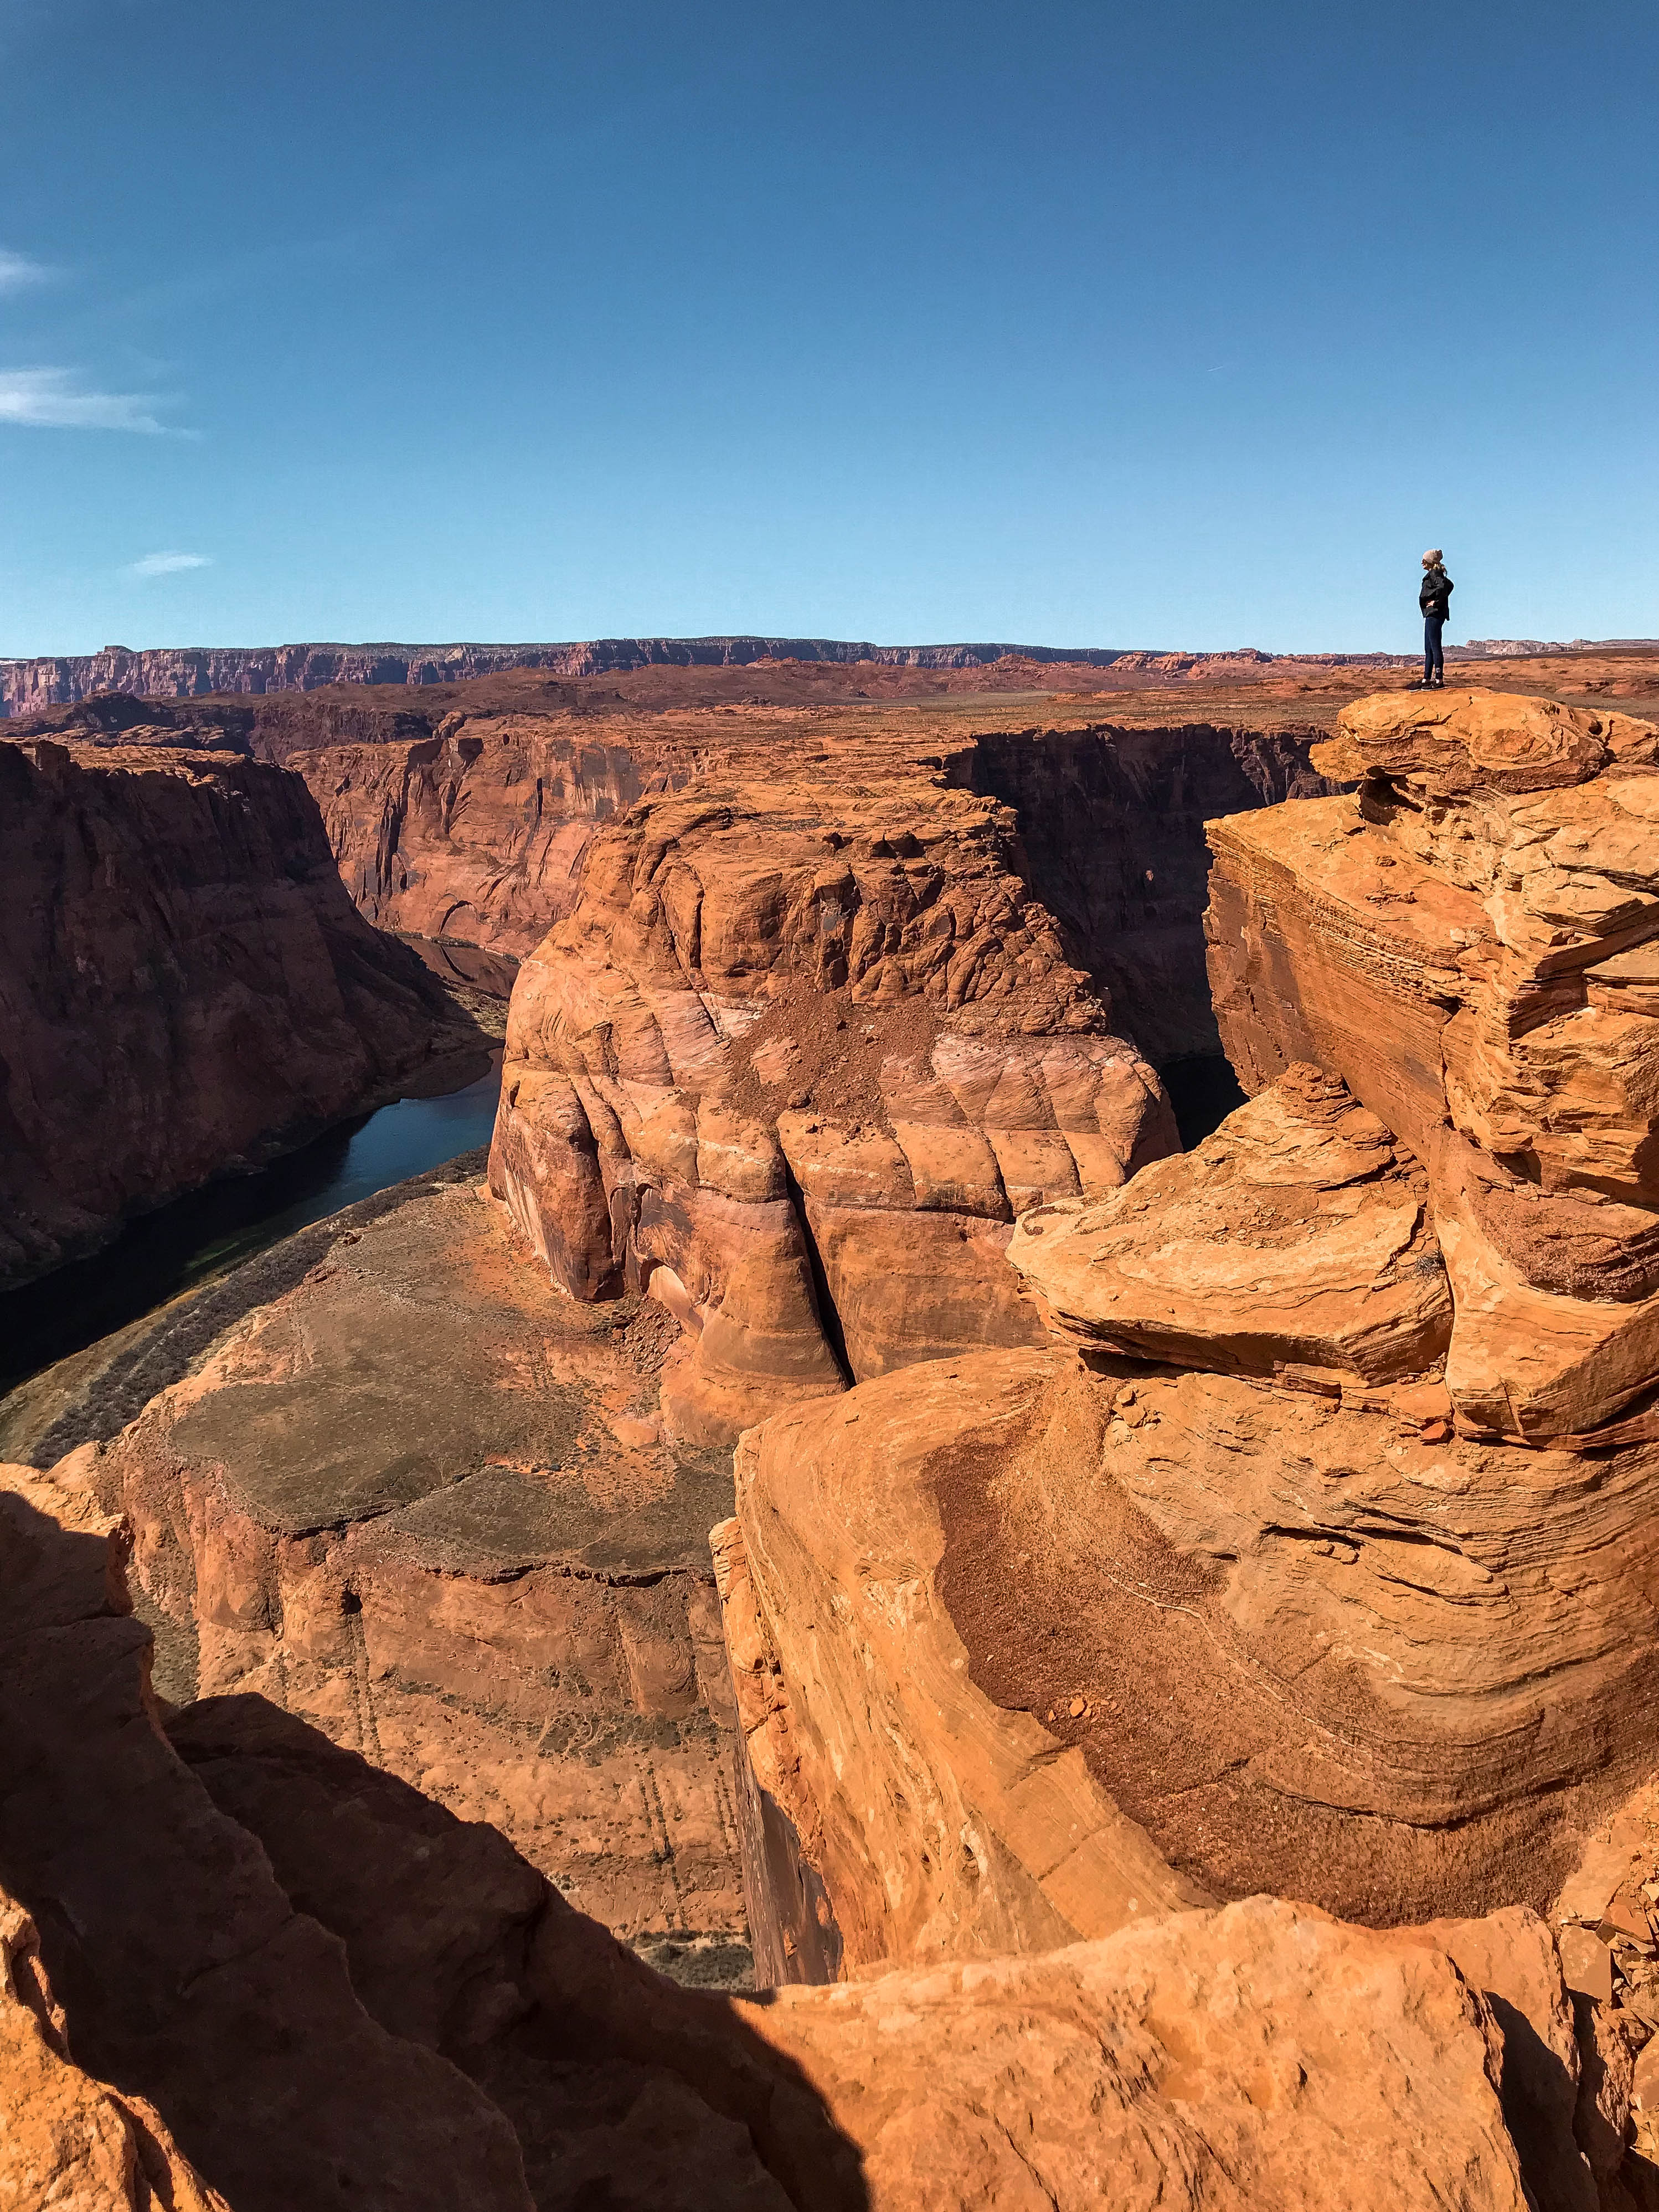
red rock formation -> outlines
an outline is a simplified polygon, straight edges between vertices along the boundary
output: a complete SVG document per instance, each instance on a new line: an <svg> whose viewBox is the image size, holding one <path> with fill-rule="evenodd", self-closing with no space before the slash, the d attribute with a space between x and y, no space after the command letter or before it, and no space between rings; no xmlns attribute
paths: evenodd
<svg viewBox="0 0 1659 2212"><path fill-rule="evenodd" d="M1438 1378L1450 1333L1453 1310L1430 1219L1426 1176L1339 1081L1301 1064L1222 1124L1194 1152L1155 1164L1130 1187L1095 1204L1042 1207L1023 1218L1010 1250L1011 1261L1043 1293L1052 1328L1062 1339L1155 1360L1269 1377L1287 1373L1349 1385Z"/></svg>
<svg viewBox="0 0 1659 2212"><path fill-rule="evenodd" d="M490 1180L529 1242L573 1296L605 1296L622 1282L647 1289L679 1320L687 1339L664 1391L676 1432L725 1441L775 1406L965 1345L1035 1343L1041 1333L1000 1252L1015 1214L1045 1198L1108 1189L1176 1143L1158 1079L1130 1045L1109 1033L1107 1006L1065 958L1053 920L1011 868L1011 817L923 769L898 775L890 749L847 749L825 772L704 776L683 797L644 801L592 841L578 905L523 966L514 991Z"/></svg>
<svg viewBox="0 0 1659 2212"><path fill-rule="evenodd" d="M289 757L318 800L343 878L362 914L379 926L433 938L453 936L521 957L574 904L583 857L597 824L626 810L646 792L672 790L686 781L690 765L654 759L665 748L617 742L537 716L452 716L427 739L336 747Z"/></svg>
<svg viewBox="0 0 1659 2212"><path fill-rule="evenodd" d="M925 1948L1028 1947L1099 1933L1168 1900L1176 1875L1215 1894L1276 1889L1374 1923L1548 1899L1584 1832L1659 1756L1648 1622L1659 1546L1651 1531L1659 1452L1636 1446L1606 1464L1593 1487L1573 1455L1421 1438L1419 1418L1249 1379L1045 1352L982 1354L921 1366L766 1425L739 1448L737 1490L745 1566L759 1620L728 1626L742 1705L750 1680L766 1693L743 1713L756 1773L803 1841L852 1964Z"/></svg>
<svg viewBox="0 0 1659 2212"><path fill-rule="evenodd" d="M361 2204L368 2186L408 2206L528 2208L516 2140L501 2113L447 2061L374 2022L355 1997L341 1945L281 1891L264 1852L245 1830L219 1814L161 1737L145 1680L149 1636L131 1615L121 1577L122 1532L77 1492L10 1468L0 1472L0 1540L5 1599L0 1630L0 1766L7 1778L0 1881L33 1917L66 2053L88 2076L116 2084L122 2112L92 2116L142 2130L153 2109L163 2130L131 2154L162 2183L177 2152L238 2212ZM40 2084L37 2054L28 2053L35 2081L7 2076L6 2091L35 2089L23 2142L41 2135L40 2092L74 2096L84 2124L88 2100L70 2081Z"/></svg>
<svg viewBox="0 0 1659 2212"><path fill-rule="evenodd" d="M1525 701L1413 703L1397 697L1353 710L1344 742L1392 747L1360 800L1314 800L1220 825L1213 944L1241 1056L1323 1049L1368 1106L1317 1066L1293 1066L1196 1150L1099 1196L1052 1199L1023 1212L1008 1249L1061 1341L1086 1351L957 1355L771 1419L739 1449L738 1528L722 1533L729 1633L753 1778L747 1822L751 1890L786 1871L768 1948L810 1948L809 1909L853 1966L911 1951L1036 1947L1133 1917L1176 1874L1222 1893L1275 1887L1375 1922L1548 1898L1589 1826L1659 1757L1650 1632L1659 1446L1639 1416L1553 1451L1479 1439L1459 1359L1460 1337L1490 1345L1490 1304L1472 1297L1445 1135L1474 1079L1447 1073L1382 1012L1385 990L1447 1018L1401 945L1433 945L1451 871L1492 872L1469 819L1540 823L1571 797L1572 832L1509 833L1522 878L1559 906L1571 858L1586 911L1622 869L1620 819L1640 819L1652 733ZM1583 1020L1537 990L1539 1021L1486 1012L1486 1091L1514 1101L1540 1171L1527 1201L1516 1160L1480 1152L1486 1204L1521 1259L1558 1273L1548 1298L1635 1342L1645 1289L1636 1181L1599 1198L1583 1158L1640 1163L1648 1132L1632 1115L1649 1046L1639 1014ZM1394 845L1437 838L1446 859L1386 940L1362 885L1406 867L1383 827L1390 805L1405 818ZM1519 1371L1608 1376L1536 1304L1532 1335L1510 1338ZM1524 896L1498 889L1476 910L1519 943L1530 928ZM1589 928L1555 939L1556 974L1607 956ZM1435 969L1488 992L1502 963L1486 954ZM1638 941L1645 912L1636 882L1607 895ZM1525 1053L1556 1071L1553 1091L1513 1072Z"/></svg>
<svg viewBox="0 0 1659 2212"><path fill-rule="evenodd" d="M1436 1222L1456 1308L1446 1381L1468 1431L1548 1442L1615 1428L1659 1376L1659 994L1650 972L1659 937L1659 732L1647 723L1473 690L1417 699L1393 694L1344 710L1340 739L1314 750L1326 772L1362 779L1358 800L1335 799L1212 825L1218 861L1209 928L1217 1006L1230 1054L1249 1090L1295 1059L1315 1059L1346 1084L1431 1170Z"/></svg>
<svg viewBox="0 0 1659 2212"><path fill-rule="evenodd" d="M0 745L0 815L7 865L0 879L0 1281L16 1282L108 1236L128 1209L151 1206L237 1162L301 1142L329 1121L419 1085L451 1087L484 1070L483 1042L410 952L368 927L343 895L305 787L297 777L231 756L152 749L97 749L42 742Z"/></svg>
<svg viewBox="0 0 1659 2212"><path fill-rule="evenodd" d="M91 2081L40 2063L40 1984L7 2089L4 2175L85 2178L119 2204L121 2125L162 2201L250 2212L370 2202L569 2212L599 2201L639 2212L896 2212L1028 2197L1073 2212L1109 2198L1129 2208L1361 2207L1521 2212L1545 2154L1568 2172L1557 2074L1572 2086L1552 1954L1535 1928L1437 1931L1431 1942L1376 1936L1270 1899L1164 1920L1054 1954L892 1973L840 1990L789 1989L759 2004L674 1989L568 1906L487 1829L467 1826L254 1696L206 1701L175 1724L179 1756L157 1727L143 1685L144 1634L125 1613L118 1535L72 1488L0 1474L0 1543L5 1549L0 1729L10 1784L0 1857L15 1894L34 1904L58 2043L122 2085L101 2106ZM99 2125L105 2171L71 2163ZM1488 2000L1458 1970L1463 1960L1493 1988Z"/></svg>
<svg viewBox="0 0 1659 2212"><path fill-rule="evenodd" d="M0 2132L0 2198L19 2207L94 2206L112 2212L143 2212L156 2202L176 2212L229 2212L222 2197L203 2185L153 2106L141 2097L123 2094L84 2073L68 2055L64 2016L40 1960L38 1928L29 1914L0 1889L0 2097L3 2098L6 2126Z"/></svg>
<svg viewBox="0 0 1659 2212"><path fill-rule="evenodd" d="M676 667L736 665L783 659L948 669L971 668L1012 654L1036 666L1074 660L1104 667L1116 657L1109 652L991 644L896 647L823 640L732 637L702 639L623 639L552 645L293 645L273 648L165 648L138 651L112 646L96 654L0 661L0 715L18 715L59 703L76 702L110 690L181 698L212 694L258 694L341 684L421 686L467 680L494 672L532 668L575 677L656 665Z"/></svg>

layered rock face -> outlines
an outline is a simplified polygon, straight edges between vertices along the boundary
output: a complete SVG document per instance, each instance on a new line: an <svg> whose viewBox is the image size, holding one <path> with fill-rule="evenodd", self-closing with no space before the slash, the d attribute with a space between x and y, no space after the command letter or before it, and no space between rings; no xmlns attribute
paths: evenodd
<svg viewBox="0 0 1659 2212"><path fill-rule="evenodd" d="M1176 1370L1102 1352L988 1354L914 1370L760 1431L738 1453L738 1516L754 1613L730 1626L756 1778L799 1836L852 1962L927 1949L1024 1948L1099 1933L1182 1895L1278 1890L1372 1923L1548 1900L1588 1827L1659 1753L1651 1639L1655 1453L1638 1447L1592 1472L1575 1455L1425 1439L1404 1410L1231 1374Z"/></svg>
<svg viewBox="0 0 1659 2212"><path fill-rule="evenodd" d="M1288 1063L1200 1147L1177 1157L1161 1091L1024 876L1014 817L941 749L896 759L890 738L788 759L738 745L585 827L580 894L520 975L489 1196L459 1166L319 1230L258 1297L203 1301L159 1332L179 1355L143 1411L39 1474L0 1473L0 1879L28 2175L92 2170L183 2204L763 2207L1416 2205L1629 2212L1653 1935L1626 1793L1654 1771L1656 1443L1638 1431L1528 1445L1480 1434L1448 1387L1466 1297L1445 1231L1444 1161L1327 1060ZM429 842L457 848L471 791L495 847L536 731L465 757L457 726ZM571 1900L691 1978L728 1979L744 1927L738 1862L763 2001L665 1981ZM1576 1229L1567 1303L1635 1280ZM1591 1858L1554 1894L1601 1820L1613 1872Z"/></svg>
<svg viewBox="0 0 1659 2212"><path fill-rule="evenodd" d="M988 644L894 647L860 642L751 636L703 639L622 639L562 644L431 646L301 644L261 649L130 649L114 646L95 654L0 662L0 714L15 715L113 690L166 697L310 690L336 684L414 686L461 681L500 671L537 668L573 677L650 666L720 666L782 659L954 669L977 666L1012 654L1036 665L1070 660L1104 665L1119 657L1109 651Z"/></svg>
<svg viewBox="0 0 1659 2212"><path fill-rule="evenodd" d="M1192 1152L1156 1164L1122 1199L1064 1214L1046 1209L1026 1218L1013 1258L1044 1294L1053 1333L1065 1340L1168 1363L1340 1385L1423 1380L1440 1371L1452 1327L1452 1304L1429 1217L1427 1176L1338 1080L1297 1064Z"/></svg>
<svg viewBox="0 0 1659 2212"><path fill-rule="evenodd" d="M318 801L343 879L361 911L377 925L434 939L453 937L522 957L574 905L583 856L598 824L626 811L646 793L676 790L691 774L691 760L672 746L611 742L538 716L453 716L446 717L431 737L412 742L363 744L295 754L291 760Z"/></svg>
<svg viewBox="0 0 1659 2212"><path fill-rule="evenodd" d="M471 1820L489 1820L571 1898L628 1937L726 1979L745 1964L730 1765L731 1702L706 1535L731 1498L728 1455L664 1443L657 1375L676 1329L660 1307L629 1299L592 1310L573 1305L523 1261L477 1179L419 1183L371 1220L337 1233L297 1287L251 1310L106 1447L87 1446L74 1462L136 1532L135 1583L170 1656L160 1684L173 1700L254 1692Z"/></svg>
<svg viewBox="0 0 1659 2212"><path fill-rule="evenodd" d="M152 748L93 748L42 742L0 745L0 834L7 864L0 880L0 993L6 1012L0 1064L0 1282L17 1282L106 1237L129 1208L151 1206L237 1162L301 1141L328 1122L414 1087L451 1088L485 1071L486 1043L412 955L367 926L345 896L305 787L297 777L230 756Z"/></svg>
<svg viewBox="0 0 1659 2212"><path fill-rule="evenodd" d="M201 1701L163 1733L145 1681L146 1634L126 1609L122 1534L70 1481L1 1470L0 1740L8 1780L0 1872L9 1893L0 2023L9 2061L0 2176L21 2203L166 2203L252 2212L367 2203L566 2212L594 2204L688 2212L715 2204L773 2212L896 2212L981 2203L1317 2208L1332 2203L1511 2212L1540 2203L1582 2208L1567 2124L1579 2068L1547 1940L1534 1923L1380 1938L1271 1899L1182 1916L1049 1955L893 1973L839 1990L787 1989L761 2004L680 1990L620 1950L488 1828L467 1825L254 1693Z"/></svg>
<svg viewBox="0 0 1659 2212"><path fill-rule="evenodd" d="M1291 1059L1311 1058L1338 1074L1431 1171L1436 1229L1449 1273L1456 1314L1445 1376L1465 1432L1544 1442L1598 1433L1616 1443L1659 1371L1659 730L1628 718L1476 691L1368 701L1343 711L1340 737L1315 751L1326 772L1360 780L1359 796L1212 825L1217 861L1210 927L1217 1007L1229 1051L1248 1090L1272 1079Z"/></svg>
<svg viewBox="0 0 1659 2212"><path fill-rule="evenodd" d="M1482 696L1362 702L1315 762L1362 788L1218 824L1211 942L1224 1033L1254 1097L1192 1153L1152 1163L1124 1186L1024 1208L1006 1252L1045 1322L1046 1346L953 1354L774 1416L738 1446L737 1516L715 1540L747 1765L741 1814L756 1956L781 1978L825 1979L903 1959L1047 1954L1078 1937L1115 1942L1202 1899L1276 1891L1452 1949L1491 1988L1510 1913L1558 1910L1571 1953L1595 1878L1563 1887L1588 1838L1659 1760L1654 1629L1659 1447L1640 1405L1659 1365L1644 1348L1648 1016L1596 977L1659 926L1642 837L1655 733L1626 721ZM1537 2202L1627 2206L1646 2169L1625 2160L1652 1926L1615 1872L1580 1978L1583 2087L1559 2086L1579 2145L1548 2178L1528 2173ZM1471 1341L1490 1359L1499 1313L1517 1374L1607 1381L1603 1425L1482 1418ZM1534 1276L1524 1332L1468 1263L1469 1222ZM1612 2018L1613 1935L1624 1943L1624 2004ZM1591 1340L1630 1346L1626 1365L1586 1357Z"/></svg>
<svg viewBox="0 0 1659 2212"><path fill-rule="evenodd" d="M1007 811L921 771L893 775L890 754L840 752L833 775L700 776L693 795L643 801L589 846L580 902L522 968L513 1000L490 1182L557 1282L580 1298L643 1288L680 1322L686 1339L665 1383L664 1406L678 1434L726 1442L769 1409L966 1345L1036 1343L1041 1328L1000 1255L1015 1214L1048 1197L1111 1188L1176 1141L1159 1080L1131 1044L1111 1034L1107 1005L1065 958L1053 919L1014 872Z"/></svg>

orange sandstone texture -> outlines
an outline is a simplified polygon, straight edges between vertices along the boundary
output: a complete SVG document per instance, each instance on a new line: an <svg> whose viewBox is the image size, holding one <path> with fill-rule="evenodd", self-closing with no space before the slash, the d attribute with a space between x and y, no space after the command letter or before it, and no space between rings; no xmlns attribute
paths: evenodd
<svg viewBox="0 0 1659 2212"><path fill-rule="evenodd" d="M730 1776L731 1710L706 1530L730 1508L729 1455L665 1442L657 1378L673 1324L659 1308L639 1301L576 1307L522 1262L501 1215L474 1180L418 1187L365 1228L345 1230L298 1288L253 1310L110 1443L71 1455L136 1532L136 1583L194 1664L164 1684L171 1699L254 1692L471 1820L489 1820L576 1901L622 1933L728 1978L745 1965Z"/></svg>
<svg viewBox="0 0 1659 2212"><path fill-rule="evenodd" d="M1011 1261L1043 1296L1054 1331L1062 1338L1166 1362L1267 1376L1293 1370L1336 1384L1425 1377L1442 1366L1453 1311L1430 1218L1426 1176L1339 1081L1301 1064L1224 1121L1194 1152L1157 1163L1127 1188L1091 1205L1079 1201L1037 1208L1023 1218L1009 1250Z"/></svg>
<svg viewBox="0 0 1659 2212"><path fill-rule="evenodd" d="M689 778L690 763L672 750L529 715L461 715L446 716L428 738L331 746L289 756L317 799L342 878L362 914L378 925L434 939L449 937L522 957L575 903L584 854L597 826L653 790L672 790Z"/></svg>
<svg viewBox="0 0 1659 2212"><path fill-rule="evenodd" d="M1430 1170L1437 1232L1455 1309L1445 1382L1469 1432L1546 1442L1601 1433L1616 1443L1659 1373L1659 994L1650 970L1659 933L1659 729L1626 716L1476 690L1362 700L1342 712L1340 737L1314 750L1326 773L1359 780L1358 794L1212 823L1212 976L1224 1038L1247 1089L1260 1089L1292 1060L1312 1060L1341 1079Z"/></svg>
<svg viewBox="0 0 1659 2212"><path fill-rule="evenodd" d="M1552 1954L1525 1925L1474 1940L1451 1928L1426 1942L1373 1935L1272 1899L1170 1917L1042 1957L956 1961L757 2002L680 1990L620 1949L484 1826L468 1826L254 1693L202 1701L163 1735L144 1684L145 1634L125 1613L121 1532L66 1483L0 1473L0 1542L6 1547L0 1725L9 1765L4 1877L22 1910L7 1919L5 2179L99 2206L151 2202L252 2212L371 2202L568 2212L597 2203L657 2212L910 2212L994 2201L1064 2206L1382 2206L1521 2212L1547 2154L1571 2174L1560 2109L1574 2078ZM1524 2081L1515 2060L1524 2037L1539 2061ZM37 1966L21 1912L42 1928Z"/></svg>
<svg viewBox="0 0 1659 2212"><path fill-rule="evenodd" d="M848 1382L967 1346L1036 1344L1042 1328L1001 1256L1015 1215L1042 1200L1111 1189L1176 1142L1159 1080L1131 1045L1110 1033L1108 1007L1066 957L1054 921L1012 870L1007 810L919 772L900 777L885 753L838 760L838 778L700 779L695 798L645 801L589 848L580 902L523 966L514 997L490 1182L557 1282L580 1298L638 1285L674 1314L684 1339L665 1385L665 1407L678 1434L723 1442L782 1402L839 1393Z"/></svg>
<svg viewBox="0 0 1659 2212"><path fill-rule="evenodd" d="M1548 1899L1588 1829L1659 1757L1651 1635L1659 1449L1638 1445L1607 1460L1423 1437L1416 1416L1369 1400L1092 1353L982 1353L915 1368L757 1430L738 1448L738 1492L743 1604L726 1607L740 1712L755 1778L800 1839L799 1856L823 1882L848 1964L929 1953L1046 1948L1193 1895L1279 1891L1376 1924ZM799 1938L803 1889L756 1881L779 1897L777 1935L751 1906L758 1948Z"/></svg>

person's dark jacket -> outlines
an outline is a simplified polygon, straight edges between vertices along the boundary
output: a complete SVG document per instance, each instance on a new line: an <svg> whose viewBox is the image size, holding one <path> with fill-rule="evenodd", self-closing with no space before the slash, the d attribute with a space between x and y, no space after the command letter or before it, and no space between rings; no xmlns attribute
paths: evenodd
<svg viewBox="0 0 1659 2212"><path fill-rule="evenodd" d="M1425 617L1435 617L1443 620L1448 617L1449 597L1454 588L1453 583L1443 567L1437 564L1425 572L1419 592L1419 607Z"/></svg>

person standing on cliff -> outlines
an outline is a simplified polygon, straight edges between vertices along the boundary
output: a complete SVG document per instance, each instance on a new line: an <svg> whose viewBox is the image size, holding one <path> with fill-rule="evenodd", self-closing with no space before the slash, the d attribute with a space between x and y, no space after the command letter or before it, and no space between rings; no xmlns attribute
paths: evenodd
<svg viewBox="0 0 1659 2212"><path fill-rule="evenodd" d="M1449 615L1449 598L1454 586L1443 567L1441 550L1433 548L1422 555L1423 580L1419 592L1419 606L1425 619L1425 647L1424 674L1421 684L1412 688L1443 688L1443 629Z"/></svg>

